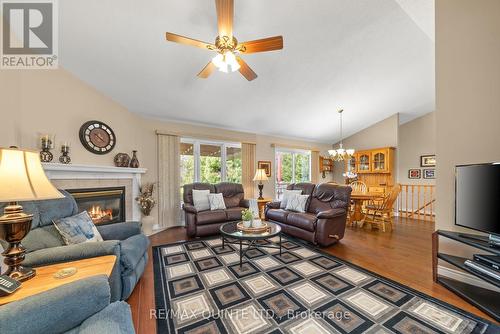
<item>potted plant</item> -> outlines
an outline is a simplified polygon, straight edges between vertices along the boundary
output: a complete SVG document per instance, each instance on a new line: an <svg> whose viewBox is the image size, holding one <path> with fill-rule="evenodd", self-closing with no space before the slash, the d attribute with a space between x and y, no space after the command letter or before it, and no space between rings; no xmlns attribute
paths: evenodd
<svg viewBox="0 0 500 334"><path fill-rule="evenodd" d="M250 209L246 209L242 211L242 216L243 226L247 228L251 227L253 219L253 213Z"/></svg>
<svg viewBox="0 0 500 334"><path fill-rule="evenodd" d="M143 232L147 235L152 234L154 222L154 218L150 216L152 210L155 206L156 202L153 196L154 188L154 183L148 183L141 187L140 188L140 195L136 199L140 207L143 214L142 223Z"/></svg>

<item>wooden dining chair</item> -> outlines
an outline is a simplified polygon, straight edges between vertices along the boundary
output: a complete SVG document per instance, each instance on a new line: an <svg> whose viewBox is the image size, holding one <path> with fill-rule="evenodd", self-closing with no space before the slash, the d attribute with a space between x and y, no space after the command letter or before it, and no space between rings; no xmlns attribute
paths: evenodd
<svg viewBox="0 0 500 334"><path fill-rule="evenodd" d="M392 230L393 226L393 206L398 197L401 190L401 185L396 183L378 204L377 202L372 202L366 205L366 215L364 221L366 223L370 223L373 228L374 223L376 226L382 225L382 231L385 232L385 224L388 222Z"/></svg>
<svg viewBox="0 0 500 334"><path fill-rule="evenodd" d="M349 185L352 189L353 192L362 193L366 193L368 188L367 189L367 185L364 182L360 181L355 181L349 184ZM350 206L349 207L349 211L348 220L350 220L350 217L351 215L354 211L354 205L355 205L354 201L351 200ZM364 211L364 204L363 202L362 211ZM352 222L347 222L352 224Z"/></svg>
<svg viewBox="0 0 500 334"><path fill-rule="evenodd" d="M349 184L350 188L351 187L353 192L358 192L363 193L367 192L367 186L364 182L360 181L355 181Z"/></svg>

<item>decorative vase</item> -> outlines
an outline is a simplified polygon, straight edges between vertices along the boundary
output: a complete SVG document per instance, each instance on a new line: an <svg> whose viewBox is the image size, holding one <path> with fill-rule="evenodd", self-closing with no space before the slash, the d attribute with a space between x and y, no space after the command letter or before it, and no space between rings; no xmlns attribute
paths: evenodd
<svg viewBox="0 0 500 334"><path fill-rule="evenodd" d="M133 168L139 168L139 161L137 157L137 151L135 150L133 150L133 154L132 158L130 162L130 167Z"/></svg>
<svg viewBox="0 0 500 334"><path fill-rule="evenodd" d="M252 221L250 220L246 221L243 221L243 226L246 228L250 228L252 225Z"/></svg>
<svg viewBox="0 0 500 334"><path fill-rule="evenodd" d="M262 226L262 221L260 219L256 219L252 221L252 227L254 228L258 228Z"/></svg>
<svg viewBox="0 0 500 334"><path fill-rule="evenodd" d="M149 216L143 216L141 220L142 226L142 230L145 235L151 235L153 232L153 228L155 221L155 220L153 217Z"/></svg>

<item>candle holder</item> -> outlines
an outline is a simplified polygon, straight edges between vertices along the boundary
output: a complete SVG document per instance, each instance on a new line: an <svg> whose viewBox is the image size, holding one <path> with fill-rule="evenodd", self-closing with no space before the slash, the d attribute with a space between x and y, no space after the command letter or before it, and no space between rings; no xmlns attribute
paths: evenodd
<svg viewBox="0 0 500 334"><path fill-rule="evenodd" d="M61 151L62 155L59 158L60 163L65 164L69 164L71 163L71 159L69 155L70 149L70 148L69 144L63 144L61 147Z"/></svg>
<svg viewBox="0 0 500 334"><path fill-rule="evenodd" d="M50 135L42 135L40 141L41 139L41 147L40 158L41 162L51 162L53 159L53 154L49 151L54 148L54 136Z"/></svg>

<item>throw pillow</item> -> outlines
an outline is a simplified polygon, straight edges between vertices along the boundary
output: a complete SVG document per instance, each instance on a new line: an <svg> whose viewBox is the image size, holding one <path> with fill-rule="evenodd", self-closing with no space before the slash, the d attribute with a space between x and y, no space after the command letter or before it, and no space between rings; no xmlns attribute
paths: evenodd
<svg viewBox="0 0 500 334"><path fill-rule="evenodd" d="M67 245L76 244L87 242L94 242L103 241L103 239L93 222L87 211L85 211L70 217L54 220L53 223Z"/></svg>
<svg viewBox="0 0 500 334"><path fill-rule="evenodd" d="M215 194L210 194L208 195L210 206L210 210L225 210L226 208L224 200L223 195L222 193L219 193Z"/></svg>
<svg viewBox="0 0 500 334"><path fill-rule="evenodd" d="M202 211L209 210L210 208L209 200L208 195L210 194L210 190L194 190L192 191L193 203L197 211Z"/></svg>
<svg viewBox="0 0 500 334"><path fill-rule="evenodd" d="M309 195L303 195L293 194L288 200L287 207L286 205L286 210L287 210L304 213L305 211L306 205L309 198Z"/></svg>
<svg viewBox="0 0 500 334"><path fill-rule="evenodd" d="M287 204L290 197L295 194L300 195L302 194L302 190L284 190L282 199L280 203L280 208L282 209L286 209Z"/></svg>

